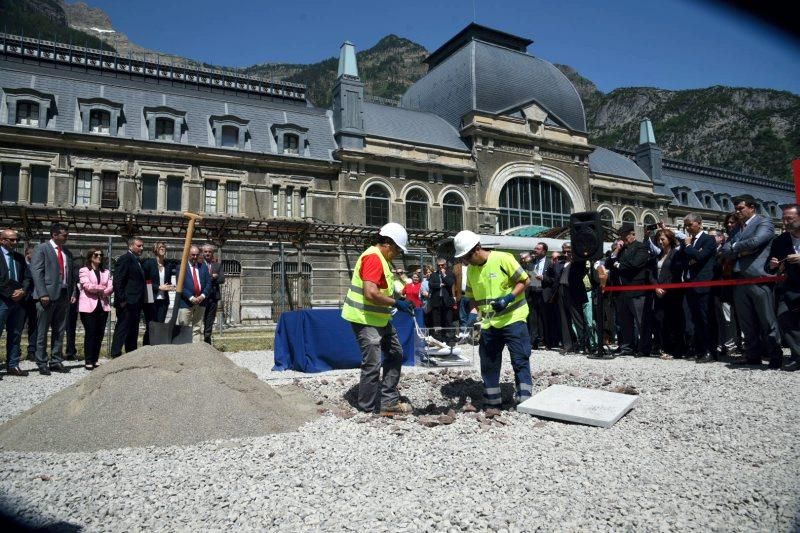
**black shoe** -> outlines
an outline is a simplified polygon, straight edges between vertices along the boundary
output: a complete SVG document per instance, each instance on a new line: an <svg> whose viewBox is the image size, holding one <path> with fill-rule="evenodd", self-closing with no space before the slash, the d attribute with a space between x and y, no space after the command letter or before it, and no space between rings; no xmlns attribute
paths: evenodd
<svg viewBox="0 0 800 533"><path fill-rule="evenodd" d="M699 364L709 363L716 362L716 361L715 357L710 353L701 356L697 358L695 362Z"/></svg>
<svg viewBox="0 0 800 533"><path fill-rule="evenodd" d="M745 357L739 357L737 358L731 358L729 363L734 366L759 366L762 364L760 360L749 359Z"/></svg>
<svg viewBox="0 0 800 533"><path fill-rule="evenodd" d="M8 375L13 376L24 377L29 375L29 372L25 370L22 370L18 367L11 367L13 368L8 368L7 373Z"/></svg>
<svg viewBox="0 0 800 533"><path fill-rule="evenodd" d="M619 357L629 357L634 355L634 352L631 350L624 350L617 352L615 351L616 356Z"/></svg>
<svg viewBox="0 0 800 533"><path fill-rule="evenodd" d="M591 353L587 356L588 359L601 360L611 360L615 358L614 354L604 351L599 352Z"/></svg>
<svg viewBox="0 0 800 533"><path fill-rule="evenodd" d="M46 376L50 376L51 375L51 371L46 367L39 367L39 373L42 375Z"/></svg>
<svg viewBox="0 0 800 533"><path fill-rule="evenodd" d="M800 361L796 360L795 361L791 361L782 367L782 370L790 372L800 370Z"/></svg>
<svg viewBox="0 0 800 533"><path fill-rule="evenodd" d="M782 359L771 359L768 365L768 368L773 369L781 369L782 367Z"/></svg>
<svg viewBox="0 0 800 533"><path fill-rule="evenodd" d="M49 367L50 370L54 372L63 373L69 373L70 370L60 363L55 363L57 364L51 364Z"/></svg>

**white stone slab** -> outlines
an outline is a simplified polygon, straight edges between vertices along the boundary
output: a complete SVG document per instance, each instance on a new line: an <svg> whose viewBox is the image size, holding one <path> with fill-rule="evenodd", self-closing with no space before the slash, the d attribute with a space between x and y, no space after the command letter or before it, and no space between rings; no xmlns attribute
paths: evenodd
<svg viewBox="0 0 800 533"><path fill-rule="evenodd" d="M630 395L599 390L561 385L552 385L517 406L517 411L533 415L589 425L607 428L612 426L638 403L639 395Z"/></svg>

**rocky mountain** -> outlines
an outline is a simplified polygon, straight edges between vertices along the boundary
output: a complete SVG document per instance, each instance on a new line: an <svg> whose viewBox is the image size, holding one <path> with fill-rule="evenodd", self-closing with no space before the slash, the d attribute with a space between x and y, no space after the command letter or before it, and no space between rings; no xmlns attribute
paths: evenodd
<svg viewBox="0 0 800 533"><path fill-rule="evenodd" d="M617 89L606 94L570 66L556 65L574 84L584 102L591 142L604 147L633 149L638 142L639 121L646 116L653 122L657 141L667 157L756 174L782 180L791 180L789 161L800 156L800 96L787 92L762 89L721 87L675 91L642 87ZM82 3L68 4L63 0L0 0L0 17L8 31L30 35L54 35L63 40L116 49L119 53L160 54L161 60L201 64L179 56L155 52L131 42L123 33L116 31L105 11ZM429 52L417 43L395 35L388 35L371 47L357 53L359 72L368 94L397 101L409 86L426 73L423 61ZM336 56L311 64L264 63L237 70L252 75L306 84L310 99L318 106L329 107L338 63Z"/></svg>

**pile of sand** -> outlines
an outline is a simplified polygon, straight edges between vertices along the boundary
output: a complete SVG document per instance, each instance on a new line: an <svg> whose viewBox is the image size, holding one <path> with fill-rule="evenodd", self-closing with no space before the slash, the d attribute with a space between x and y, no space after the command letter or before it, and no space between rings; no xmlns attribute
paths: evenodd
<svg viewBox="0 0 800 533"><path fill-rule="evenodd" d="M74 452L130 447L182 445L217 439L237 438L292 431L317 416L314 401L298 391L278 391L258 379L255 374L236 365L210 345L203 344L147 346L102 365L82 380L52 396L44 402L0 426L0 446L4 450Z"/></svg>

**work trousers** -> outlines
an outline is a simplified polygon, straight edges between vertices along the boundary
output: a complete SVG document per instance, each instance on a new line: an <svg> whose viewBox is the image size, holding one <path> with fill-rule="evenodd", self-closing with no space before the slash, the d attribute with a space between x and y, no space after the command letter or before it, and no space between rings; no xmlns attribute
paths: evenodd
<svg viewBox="0 0 800 533"><path fill-rule="evenodd" d="M205 342L211 344L211 339L218 308L218 300L211 298L205 302L205 306L203 324L203 336Z"/></svg>
<svg viewBox="0 0 800 533"><path fill-rule="evenodd" d="M529 398L532 392L532 381L530 365L530 339L526 321L518 321L507 325L502 328L487 328L482 330L480 338L479 349L481 372L484 385L483 403L485 407L498 407L502 405L502 399L500 381L503 348L507 346L510 353L512 368L515 375L515 401L519 403Z"/></svg>
<svg viewBox="0 0 800 533"><path fill-rule="evenodd" d="M36 362L39 369L48 366L47 343L48 332L51 331L51 347L49 359L49 363L53 365L63 362L62 349L70 304L66 289L62 289L59 299L52 300L45 306L38 300L36 304L37 318Z"/></svg>
<svg viewBox="0 0 800 533"><path fill-rule="evenodd" d="M375 411L379 408L385 408L398 403L401 398L397 387L399 382L403 357L402 346L399 341L396 331L390 321L386 326L380 327L354 323L350 323L362 355L361 372L358 393L358 406L359 410L370 413ZM384 375L381 380L381 367Z"/></svg>
<svg viewBox="0 0 800 533"><path fill-rule="evenodd" d="M80 312L80 317L85 331L84 350L84 365L92 365L98 362L108 316L108 312L103 309L102 305L98 305L92 313Z"/></svg>
<svg viewBox="0 0 800 533"><path fill-rule="evenodd" d="M127 354L137 349L140 318L142 305L138 304L127 303L124 307L117 307L116 312L116 321L110 353L111 358L118 357L122 354L123 345Z"/></svg>
<svg viewBox="0 0 800 533"><path fill-rule="evenodd" d="M23 306L9 298L0 297L0 336L5 329L6 333L6 354L7 368L11 369L19 366L21 355L20 347L22 327L25 315Z"/></svg>
<svg viewBox="0 0 800 533"><path fill-rule="evenodd" d="M754 284L734 286L734 304L744 338L743 350L747 360L751 362L760 364L763 357L769 358L771 362L776 363L782 360L782 350L780 346L780 335L775 312L773 291L771 285L763 284Z"/></svg>

